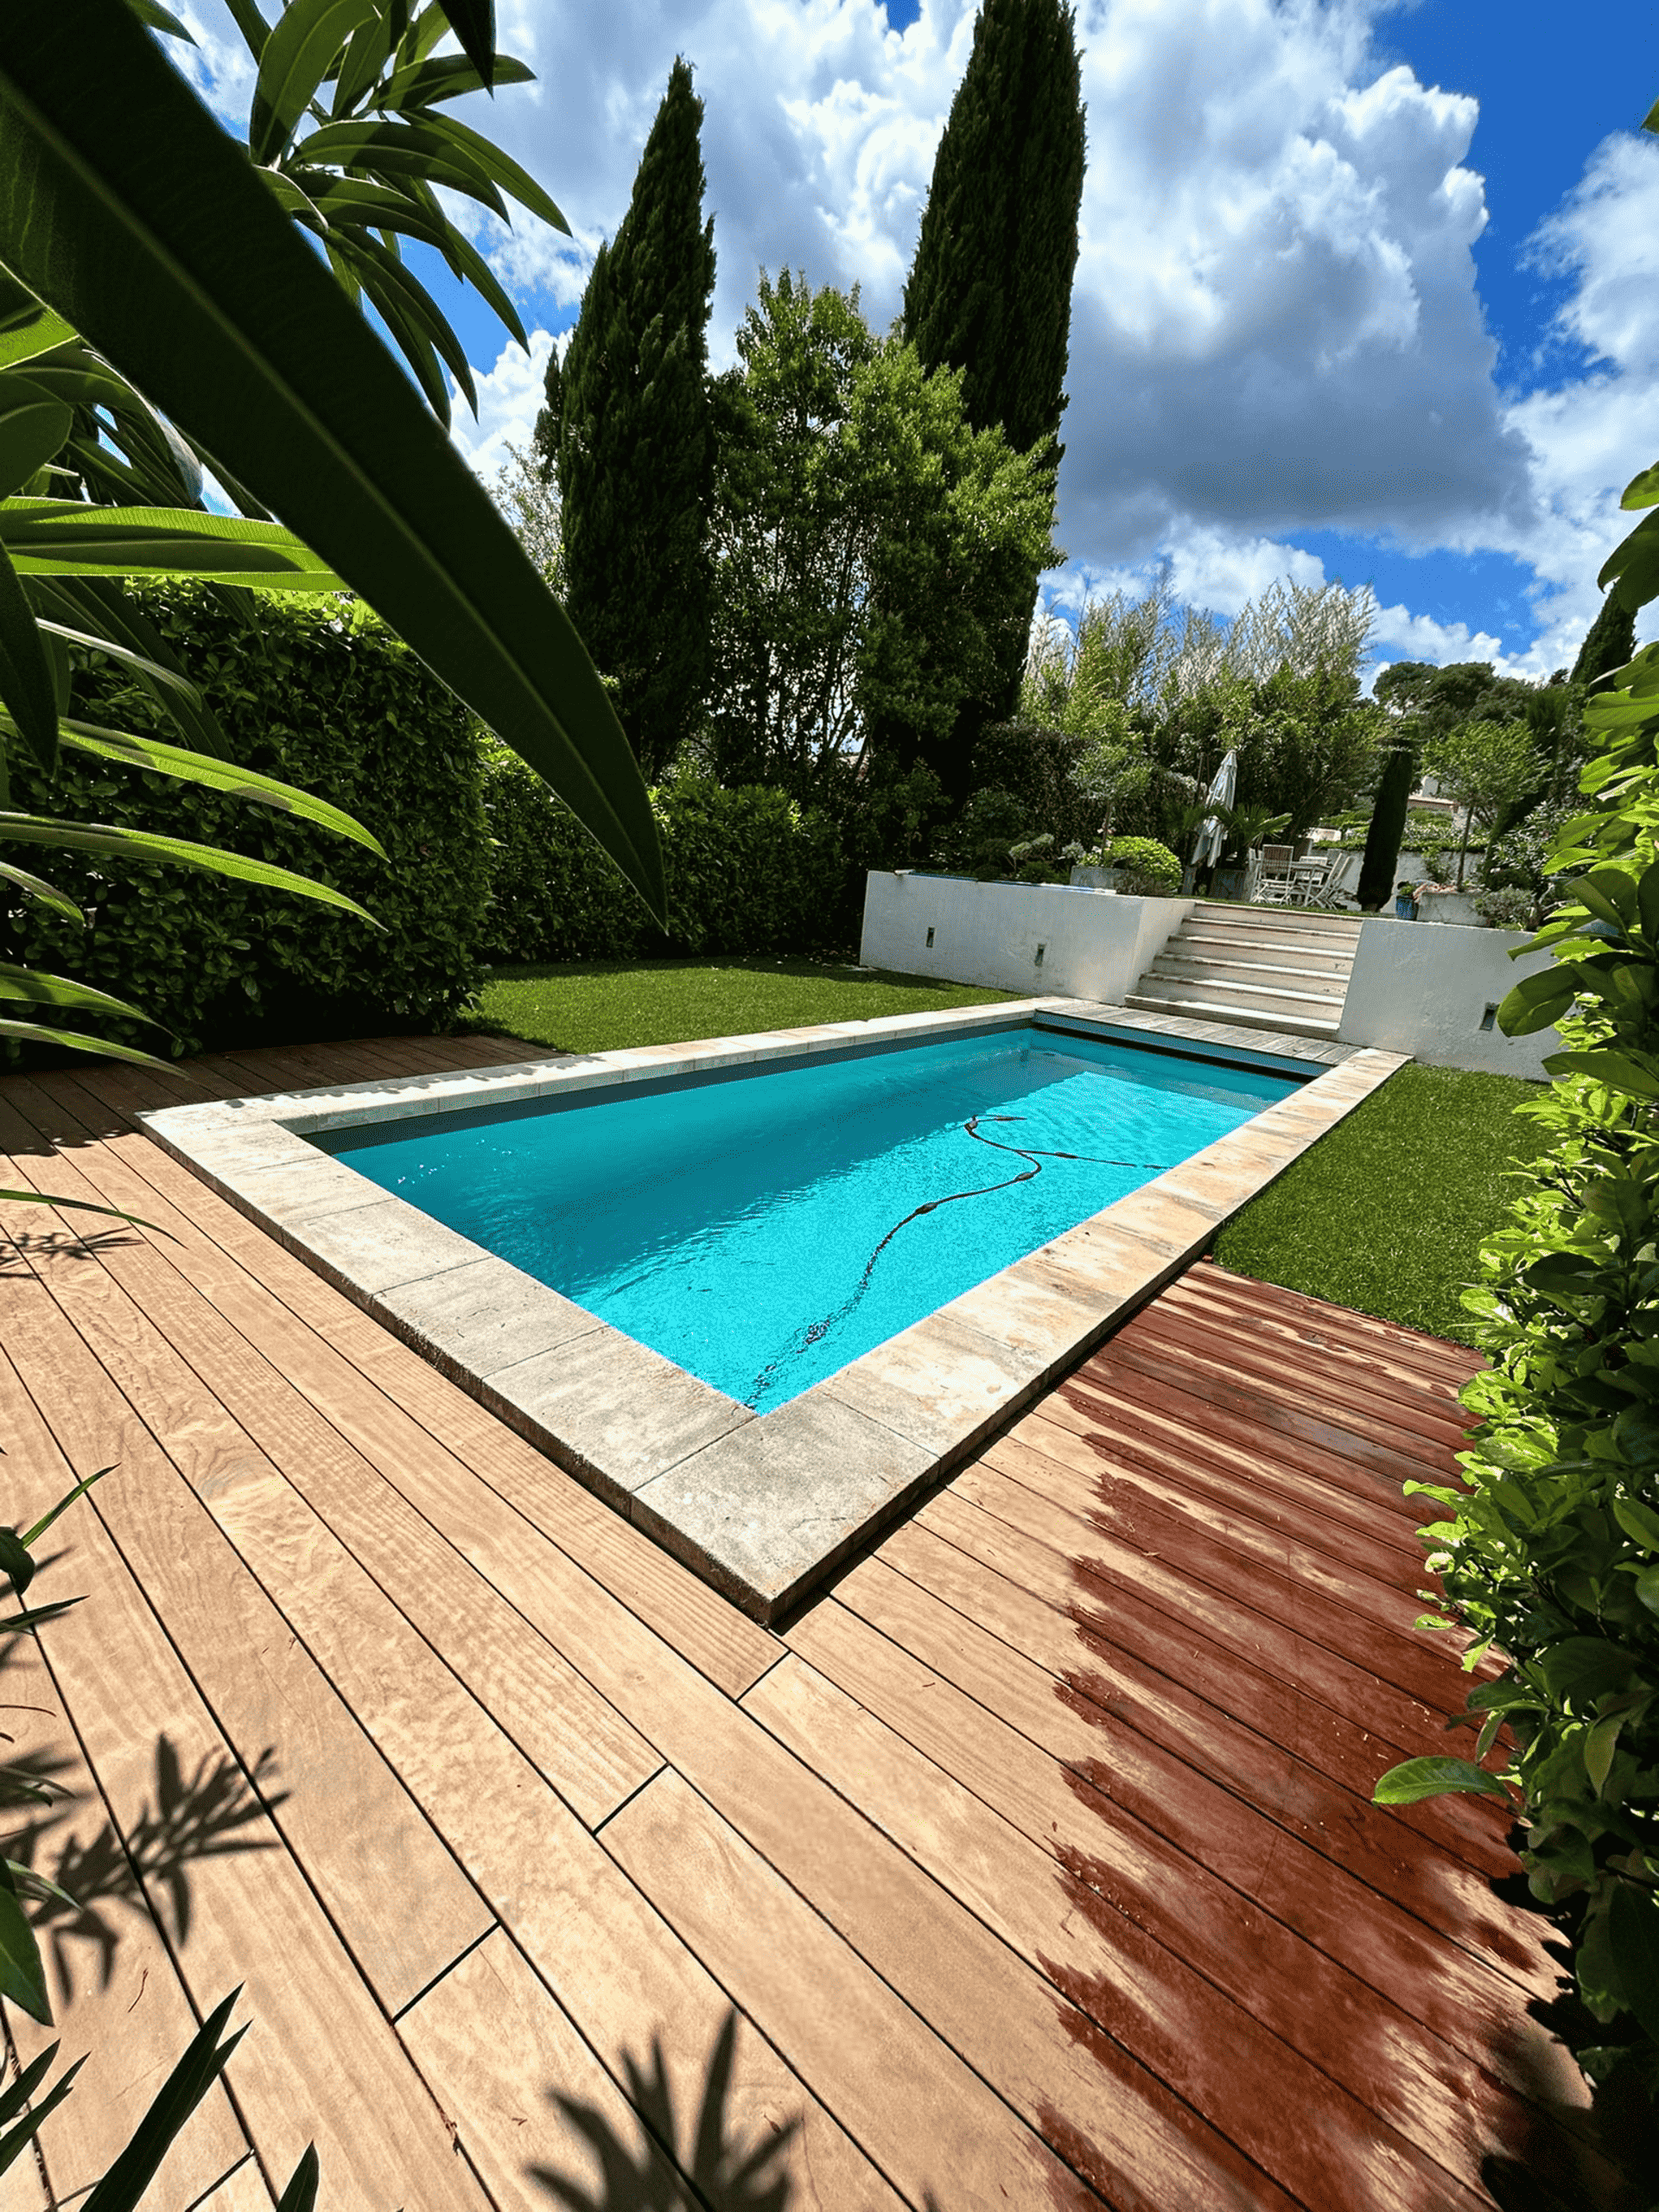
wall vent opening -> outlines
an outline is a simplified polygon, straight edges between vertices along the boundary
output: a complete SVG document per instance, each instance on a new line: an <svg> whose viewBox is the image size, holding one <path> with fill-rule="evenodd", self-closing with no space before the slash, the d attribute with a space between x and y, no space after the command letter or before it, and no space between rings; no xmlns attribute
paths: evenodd
<svg viewBox="0 0 1659 2212"><path fill-rule="evenodd" d="M1478 1026L1481 1032L1489 1032L1494 1030L1497 1007L1495 1002L1490 1002L1485 1005L1482 1017Z"/></svg>
<svg viewBox="0 0 1659 2212"><path fill-rule="evenodd" d="M1046 944L1039 943L1036 950L1034 965L1039 968L1043 965L1046 950Z"/></svg>
<svg viewBox="0 0 1659 2212"><path fill-rule="evenodd" d="M933 949L935 938L935 929L931 925L926 931L925 949Z"/></svg>

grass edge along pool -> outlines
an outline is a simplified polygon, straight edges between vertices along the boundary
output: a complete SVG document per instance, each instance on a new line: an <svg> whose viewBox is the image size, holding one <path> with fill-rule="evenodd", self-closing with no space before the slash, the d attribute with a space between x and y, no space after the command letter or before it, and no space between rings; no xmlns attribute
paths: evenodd
<svg viewBox="0 0 1659 2212"><path fill-rule="evenodd" d="M737 1066L327 1133L323 1146L358 1173L757 1414L776 1408L1221 1138L1298 1089L1310 1071L1154 1049L1090 1031L1024 1021L943 1040L900 1039L805 1054L782 1065Z"/></svg>

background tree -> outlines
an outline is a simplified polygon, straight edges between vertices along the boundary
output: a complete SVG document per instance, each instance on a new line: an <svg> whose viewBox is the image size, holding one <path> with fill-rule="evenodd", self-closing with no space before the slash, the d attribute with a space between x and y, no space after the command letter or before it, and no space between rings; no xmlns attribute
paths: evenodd
<svg viewBox="0 0 1659 2212"><path fill-rule="evenodd" d="M1057 0L983 0L969 60L942 135L904 301L902 331L927 372L944 366L963 372L963 410L973 430L1000 428L1014 452L1033 452L1042 467L1057 470L1086 141L1073 13ZM1039 571L1036 566L1014 582L983 715L998 720L1014 710Z"/></svg>
<svg viewBox="0 0 1659 2212"><path fill-rule="evenodd" d="M1380 912L1392 895L1402 841L1405 831L1410 796L1416 781L1420 759L1412 733L1395 723L1382 740L1382 770L1376 784L1357 893L1357 902L1363 912Z"/></svg>
<svg viewBox="0 0 1659 2212"><path fill-rule="evenodd" d="M1615 591L1607 594L1582 644L1568 677L1569 683L1589 690L1599 685L1609 673L1626 664L1635 653L1635 616Z"/></svg>
<svg viewBox="0 0 1659 2212"><path fill-rule="evenodd" d="M708 677L710 581L706 521L714 475L705 333L715 276L712 222L701 219L705 180L699 144L702 111L687 64L677 58L640 162L629 208L613 241L600 248L562 370L549 380L549 400L559 407L556 442L550 422L537 423L537 445L555 451L562 510L567 607L599 666L616 680L618 712L647 779L659 776L699 720Z"/></svg>
<svg viewBox="0 0 1659 2212"><path fill-rule="evenodd" d="M1491 827L1507 804L1537 781L1542 764L1527 721L1474 721L1458 724L1432 740L1424 751L1424 766L1464 810L1456 884L1461 889L1471 835L1475 826Z"/></svg>
<svg viewBox="0 0 1659 2212"><path fill-rule="evenodd" d="M738 339L740 365L715 386L721 467L715 504L715 661L707 744L722 778L775 780L799 797L824 798L848 774L903 781L919 771L943 780L964 700L987 683L1009 618L1011 579L1048 558L1049 480L995 429L976 433L964 417L957 375L925 372L910 346L872 334L851 298L787 276L763 283Z"/></svg>

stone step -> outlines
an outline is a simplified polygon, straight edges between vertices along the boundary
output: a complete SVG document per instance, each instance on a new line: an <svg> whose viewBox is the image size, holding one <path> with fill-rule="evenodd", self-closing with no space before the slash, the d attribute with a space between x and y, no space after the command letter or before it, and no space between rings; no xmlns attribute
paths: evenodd
<svg viewBox="0 0 1659 2212"><path fill-rule="evenodd" d="M1288 960L1210 956L1198 952L1179 939L1170 941L1147 972L1150 976L1198 982L1212 977L1218 982L1245 985L1257 984L1292 990L1303 989L1340 1004L1345 997L1349 979L1348 963L1335 970Z"/></svg>
<svg viewBox="0 0 1659 2212"><path fill-rule="evenodd" d="M1274 1014L1231 1004L1225 1005L1186 1000L1177 1001L1137 992L1126 995L1122 1003L1131 1008L1189 1020L1209 1020L1235 1027L1336 1041L1339 1021L1299 1015Z"/></svg>
<svg viewBox="0 0 1659 2212"><path fill-rule="evenodd" d="M1199 1000L1211 1003L1246 1007L1262 1012L1282 1011L1285 1014L1306 1014L1318 1019L1339 1018L1345 998L1345 992L1329 993L1292 988L1240 983L1214 974L1190 979L1173 976L1154 967L1137 987L1151 988L1167 999L1183 1002Z"/></svg>
<svg viewBox="0 0 1659 2212"><path fill-rule="evenodd" d="M1186 919L1185 926L1201 926L1229 930L1272 927L1298 935L1324 935L1353 943L1358 939L1361 920L1339 914L1276 905L1227 906L1199 901Z"/></svg>
<svg viewBox="0 0 1659 2212"><path fill-rule="evenodd" d="M1199 930L1187 923L1168 942L1166 950L1195 958L1211 958L1228 963L1242 961L1250 964L1282 960L1303 970L1347 976L1352 971L1354 949L1318 940L1298 940L1268 935Z"/></svg>

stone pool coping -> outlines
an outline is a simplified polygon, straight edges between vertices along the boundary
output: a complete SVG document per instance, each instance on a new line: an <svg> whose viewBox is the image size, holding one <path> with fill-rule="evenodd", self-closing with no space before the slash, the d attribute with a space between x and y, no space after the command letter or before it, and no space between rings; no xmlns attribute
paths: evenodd
<svg viewBox="0 0 1659 2212"><path fill-rule="evenodd" d="M533 1062L160 1109L141 1119L166 1149L574 1476L757 1619L772 1622L923 1491L947 1474L1203 1251L1221 1224L1404 1063L1404 1056L1064 999L1046 998L603 1054L560 1055ZM962 1037L1029 1023L1312 1076L1312 1079L1232 1133L1001 1271L769 1414L754 1413L306 1141L357 1126L823 1055Z"/></svg>

